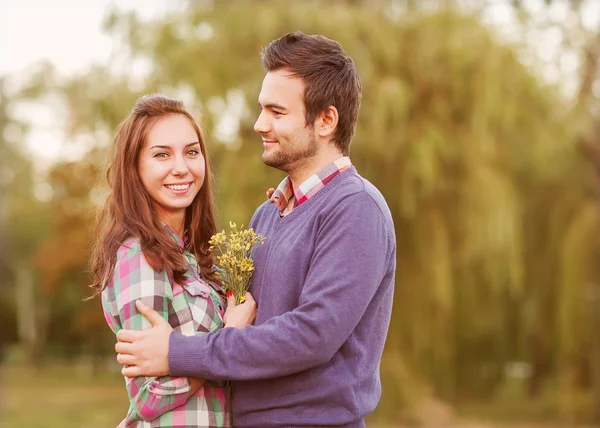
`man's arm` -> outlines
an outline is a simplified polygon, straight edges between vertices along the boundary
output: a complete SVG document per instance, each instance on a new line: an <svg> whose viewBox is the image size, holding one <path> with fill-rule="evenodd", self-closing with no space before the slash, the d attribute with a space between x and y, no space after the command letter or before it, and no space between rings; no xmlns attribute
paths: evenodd
<svg viewBox="0 0 600 428"><path fill-rule="evenodd" d="M169 370L171 374L204 377L214 379L246 380L274 378L306 370L329 361L354 330L379 287L391 258L395 244L388 225L378 207L367 194L361 193L345 199L334 211L342 210L343 214L332 216L329 224L323 224L307 278L298 307L292 311L273 318L259 326L249 326L242 329L224 329L213 334L185 337L176 333L171 334L169 346Z"/></svg>

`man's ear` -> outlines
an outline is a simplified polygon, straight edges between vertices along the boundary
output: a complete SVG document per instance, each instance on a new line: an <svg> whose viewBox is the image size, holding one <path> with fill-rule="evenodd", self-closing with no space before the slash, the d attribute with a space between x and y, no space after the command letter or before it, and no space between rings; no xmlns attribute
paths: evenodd
<svg viewBox="0 0 600 428"><path fill-rule="evenodd" d="M319 120L318 135L321 137L332 138L335 132L339 119L337 108L331 105L326 110L322 111L319 115Z"/></svg>

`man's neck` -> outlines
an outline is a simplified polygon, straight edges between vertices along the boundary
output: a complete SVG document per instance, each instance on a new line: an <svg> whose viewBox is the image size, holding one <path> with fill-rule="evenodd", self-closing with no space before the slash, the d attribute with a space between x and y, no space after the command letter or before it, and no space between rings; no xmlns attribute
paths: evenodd
<svg viewBox="0 0 600 428"><path fill-rule="evenodd" d="M293 188L295 189L303 183L310 177L319 171L327 165L344 156L339 152L329 154L328 156L322 156L317 159L313 159L308 163L297 168L293 171L288 172Z"/></svg>

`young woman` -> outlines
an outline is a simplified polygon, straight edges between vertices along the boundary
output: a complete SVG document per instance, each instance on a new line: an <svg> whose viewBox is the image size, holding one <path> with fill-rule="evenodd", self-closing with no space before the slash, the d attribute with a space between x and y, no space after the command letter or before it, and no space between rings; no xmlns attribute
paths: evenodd
<svg viewBox="0 0 600 428"><path fill-rule="evenodd" d="M216 232L211 191L211 172L207 161L204 137L197 122L179 101L155 94L141 97L129 115L120 125L115 139L113 156L107 174L111 192L100 216L91 264L95 291L101 294L106 321L115 334L121 329L143 329L152 326L137 310L135 301L140 300L160 313L175 330L185 335L193 335L199 332L212 332L225 326L225 301L216 280L208 240ZM228 427L230 422L227 391L221 383L192 378L162 376L125 378L130 403L128 412L120 427ZM255 315L255 306L249 305L250 319Z"/></svg>

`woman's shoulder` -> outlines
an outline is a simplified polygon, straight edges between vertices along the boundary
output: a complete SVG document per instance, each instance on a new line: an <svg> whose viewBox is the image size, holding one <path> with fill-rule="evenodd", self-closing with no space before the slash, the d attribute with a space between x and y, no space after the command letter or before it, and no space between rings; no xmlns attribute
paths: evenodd
<svg viewBox="0 0 600 428"><path fill-rule="evenodd" d="M141 243L139 237L133 237L133 236L125 239L121 244L117 250L117 262L118 262L124 259L129 259L136 256L142 254Z"/></svg>

